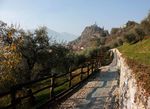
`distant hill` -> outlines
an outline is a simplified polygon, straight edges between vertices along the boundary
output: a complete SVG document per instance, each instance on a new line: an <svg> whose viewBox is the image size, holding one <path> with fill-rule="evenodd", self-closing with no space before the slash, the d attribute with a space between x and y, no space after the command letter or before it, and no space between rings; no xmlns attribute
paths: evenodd
<svg viewBox="0 0 150 109"><path fill-rule="evenodd" d="M106 41L106 45L111 45L115 47L114 45L117 43L118 46L119 44L120 39L123 43L124 41L123 40L125 39L123 39L125 35L131 32L133 32L137 27L138 29L139 24L134 21L129 21L121 27L116 28L112 28L110 33L110 37L107 37Z"/></svg>
<svg viewBox="0 0 150 109"><path fill-rule="evenodd" d="M99 46L104 44L105 42L106 37L110 35L109 34L107 30L104 30L104 28L101 28L99 27L95 24L90 26L85 27L85 28L80 37L79 37L75 40L69 43L70 46L75 50L79 50L87 48Z"/></svg>
<svg viewBox="0 0 150 109"><path fill-rule="evenodd" d="M78 37L74 35L69 33L65 32L60 33L55 31L48 28L47 30L49 37L53 37L58 41L67 41L68 42L73 40L77 38Z"/></svg>
<svg viewBox="0 0 150 109"><path fill-rule="evenodd" d="M105 47L106 46L107 46L111 48L113 48L123 45L123 43L128 43L133 44L143 40L145 37L149 37L150 35L150 15L149 13L148 17L147 17L139 23L138 23L134 21L129 21L121 27L117 28L112 28L111 32L110 33L110 37L107 37L105 44L106 43Z"/></svg>

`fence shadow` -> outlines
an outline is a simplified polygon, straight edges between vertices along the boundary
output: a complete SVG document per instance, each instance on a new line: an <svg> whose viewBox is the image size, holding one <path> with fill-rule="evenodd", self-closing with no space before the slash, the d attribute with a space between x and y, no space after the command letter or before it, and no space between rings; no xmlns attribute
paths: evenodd
<svg viewBox="0 0 150 109"><path fill-rule="evenodd" d="M110 96L95 97L97 96L94 96L93 98L94 93L96 93L96 91L101 89L102 88L107 87L105 88L109 88L110 87L106 85L113 80L115 80L119 81L118 76L118 71L114 71L108 70L105 71L101 71L101 72L99 71L95 72L85 81L74 89L68 94L56 103L51 104L49 107L50 108L55 109L59 108L59 105L67 99L71 97L74 93L78 92L80 89L84 87L85 88L92 88L92 91L88 93L88 94L85 98L79 98L79 97L76 99L71 99L71 101L75 102L73 103L78 103L77 108L83 108L84 106L84 109L91 109L89 108L92 104L97 105L93 108L98 108L102 107L102 105L97 103L102 102L104 102L106 98L111 97L112 97L111 102L114 102L115 98L112 94L114 90L119 86L117 85L113 86L110 91L108 95ZM85 86L89 83L94 81L94 82L98 82L96 85L97 86L91 86L93 87L89 86L91 87ZM89 100L91 102L80 104L79 101L81 99ZM101 81L100 84L99 81L100 81Z"/></svg>

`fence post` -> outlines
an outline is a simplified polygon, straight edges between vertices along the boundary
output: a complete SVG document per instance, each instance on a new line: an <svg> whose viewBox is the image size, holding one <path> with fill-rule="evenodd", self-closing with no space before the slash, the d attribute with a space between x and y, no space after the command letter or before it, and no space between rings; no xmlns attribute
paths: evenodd
<svg viewBox="0 0 150 109"><path fill-rule="evenodd" d="M12 108L12 109L16 109L17 102L16 97L16 91L15 86L12 86L10 90L11 90L11 103L13 107Z"/></svg>
<svg viewBox="0 0 150 109"><path fill-rule="evenodd" d="M35 98L32 92L32 89L28 89L27 92L27 94L31 97L29 99L30 105L35 105Z"/></svg>
<svg viewBox="0 0 150 109"><path fill-rule="evenodd" d="M93 70L94 72L96 68L96 64L94 59L93 64Z"/></svg>
<svg viewBox="0 0 150 109"><path fill-rule="evenodd" d="M92 63L92 74L93 72L93 66L94 68L93 64L93 60Z"/></svg>
<svg viewBox="0 0 150 109"><path fill-rule="evenodd" d="M95 69L97 72L98 69L98 65L97 67L98 63L97 64L98 61L96 59L95 64Z"/></svg>
<svg viewBox="0 0 150 109"><path fill-rule="evenodd" d="M54 91L55 79L55 74L53 74L51 80L51 87L52 85L51 90L51 95L50 95L52 100L53 97L54 99Z"/></svg>
<svg viewBox="0 0 150 109"><path fill-rule="evenodd" d="M72 72L70 70L69 75L69 89L72 85L71 83L72 79Z"/></svg>
<svg viewBox="0 0 150 109"><path fill-rule="evenodd" d="M100 59L98 57L98 67L100 67Z"/></svg>
<svg viewBox="0 0 150 109"><path fill-rule="evenodd" d="M89 62L87 67L88 71L88 77L89 75L89 70L90 72L89 66Z"/></svg>
<svg viewBox="0 0 150 109"><path fill-rule="evenodd" d="M101 67L101 58L99 58L99 67Z"/></svg>
<svg viewBox="0 0 150 109"><path fill-rule="evenodd" d="M100 60L98 60L98 66L100 69Z"/></svg>
<svg viewBox="0 0 150 109"><path fill-rule="evenodd" d="M95 60L95 71L97 71L97 60Z"/></svg>
<svg viewBox="0 0 150 109"><path fill-rule="evenodd" d="M96 60L96 70L98 71L99 66L98 65L98 60Z"/></svg>
<svg viewBox="0 0 150 109"><path fill-rule="evenodd" d="M83 74L82 76L83 72L83 66L81 66L81 70L80 77L80 81L84 80L83 79Z"/></svg>
<svg viewBox="0 0 150 109"><path fill-rule="evenodd" d="M95 70L95 59L93 62L93 73Z"/></svg>
<svg viewBox="0 0 150 109"><path fill-rule="evenodd" d="M96 70L98 70L98 60L96 60Z"/></svg>

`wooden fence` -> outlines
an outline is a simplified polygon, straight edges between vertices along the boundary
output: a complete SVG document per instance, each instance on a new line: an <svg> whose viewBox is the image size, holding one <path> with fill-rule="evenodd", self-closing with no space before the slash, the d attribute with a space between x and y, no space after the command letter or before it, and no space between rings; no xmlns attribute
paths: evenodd
<svg viewBox="0 0 150 109"><path fill-rule="evenodd" d="M96 57L96 58L86 62L82 65L81 65L76 69L74 69L65 74L57 75L52 75L42 78L25 83L21 84L18 84L12 87L11 88L8 92L0 93L0 104L0 109L7 109L9 108L14 109L21 108L21 106L24 107L26 106L27 102L31 105L36 105L38 107L44 106L47 102L48 103L52 102L58 99L62 96L68 92L76 86L81 83L86 79L95 71L99 68L101 64L100 61L99 57ZM45 90L48 90L48 95L44 97L46 97L48 98L45 102L41 103L41 101L37 102L36 97L40 97L36 94L39 94L39 92L41 96L43 96L41 92ZM62 90L57 90L55 90L59 88L60 89L61 86ZM63 85L67 86L67 88L62 87ZM5 105L1 106L3 104ZM42 99L44 98L39 98ZM75 79L77 80L74 80ZM40 85L41 84L43 85Z"/></svg>

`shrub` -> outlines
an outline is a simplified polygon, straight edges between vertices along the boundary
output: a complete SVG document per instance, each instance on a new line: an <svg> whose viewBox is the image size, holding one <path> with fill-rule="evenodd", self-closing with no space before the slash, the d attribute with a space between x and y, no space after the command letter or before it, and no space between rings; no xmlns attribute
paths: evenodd
<svg viewBox="0 0 150 109"><path fill-rule="evenodd" d="M123 40L119 38L118 41L118 46L123 45Z"/></svg>
<svg viewBox="0 0 150 109"><path fill-rule="evenodd" d="M132 43L136 42L136 37L134 33L128 33L124 35L124 38L126 42L131 44Z"/></svg>

